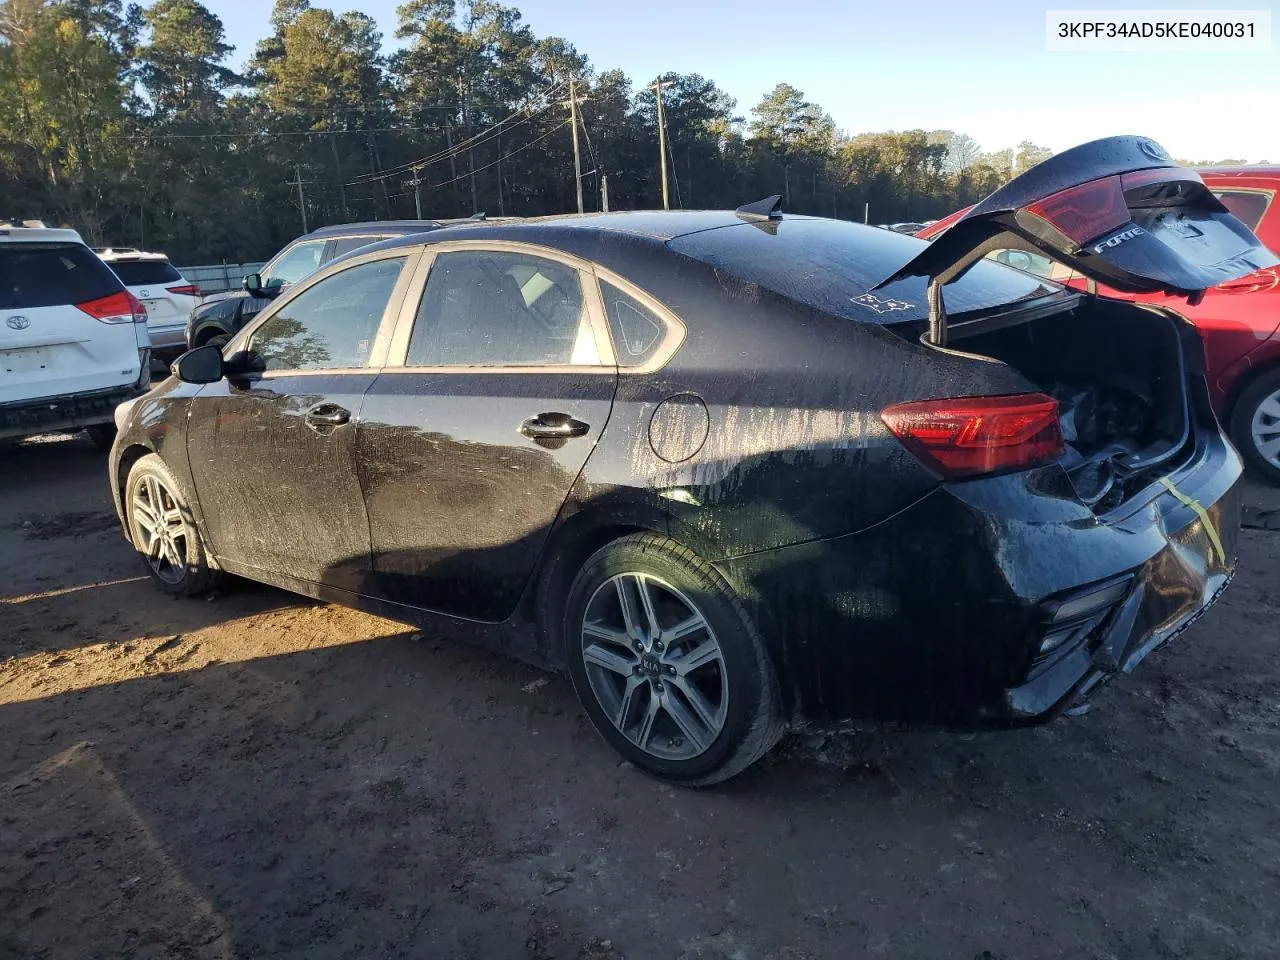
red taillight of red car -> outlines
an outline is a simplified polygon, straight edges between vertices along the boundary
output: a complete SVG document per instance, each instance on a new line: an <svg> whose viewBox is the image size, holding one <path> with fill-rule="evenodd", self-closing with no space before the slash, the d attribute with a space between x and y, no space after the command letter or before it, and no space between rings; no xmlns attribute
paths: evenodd
<svg viewBox="0 0 1280 960"><path fill-rule="evenodd" d="M948 479L1022 470L1058 458L1064 451L1057 400L1040 393L1006 396L974 397L907 402L886 408L881 414L883 422L899 441L925 465Z"/></svg>
<svg viewBox="0 0 1280 960"><path fill-rule="evenodd" d="M197 285L191 284L186 284L166 288L168 292L176 294L196 297L200 296L200 289Z"/></svg>
<svg viewBox="0 0 1280 960"><path fill-rule="evenodd" d="M78 304L76 308L102 322L112 324L123 323L145 323L147 319L146 309L137 298L129 292L123 290L113 294Z"/></svg>
<svg viewBox="0 0 1280 960"><path fill-rule="evenodd" d="M1131 217L1125 198L1121 176L1113 176L1082 184L1053 194L1026 207L1028 212L1046 221L1075 243L1082 244L1099 237L1129 222Z"/></svg>

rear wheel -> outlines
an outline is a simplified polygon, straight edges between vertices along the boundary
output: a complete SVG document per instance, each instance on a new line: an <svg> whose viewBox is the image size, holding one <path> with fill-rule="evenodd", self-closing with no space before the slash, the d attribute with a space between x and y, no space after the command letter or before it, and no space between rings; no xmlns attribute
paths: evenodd
<svg viewBox="0 0 1280 960"><path fill-rule="evenodd" d="M222 576L211 564L180 487L158 454L148 454L137 461L130 471L126 485L124 501L131 539L154 582L165 592L178 596L194 596L207 592L217 586Z"/></svg>
<svg viewBox="0 0 1280 960"><path fill-rule="evenodd" d="M1254 381L1240 394L1232 413L1230 427L1232 439L1248 464L1258 474L1270 482L1280 484L1280 368L1263 374Z"/></svg>
<svg viewBox="0 0 1280 960"><path fill-rule="evenodd" d="M689 550L662 536L638 533L606 545L589 558L570 588L562 627L573 685L593 725L622 756L648 773L668 781L695 786L712 784L732 777L763 756L782 735L777 684L760 639L740 602L716 571Z"/></svg>

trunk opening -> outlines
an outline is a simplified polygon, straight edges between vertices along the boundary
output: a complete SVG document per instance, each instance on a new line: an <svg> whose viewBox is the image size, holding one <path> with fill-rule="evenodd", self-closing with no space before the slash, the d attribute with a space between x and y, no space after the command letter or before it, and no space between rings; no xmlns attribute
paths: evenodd
<svg viewBox="0 0 1280 960"><path fill-rule="evenodd" d="M1079 498L1100 514L1114 508L1190 455L1194 446L1184 356L1178 321L1169 315L1127 303L1090 299L1075 308L996 329L975 330L967 335L963 324L951 328L951 340L956 350L1001 360L1059 402L1062 432L1068 450L1060 461Z"/></svg>

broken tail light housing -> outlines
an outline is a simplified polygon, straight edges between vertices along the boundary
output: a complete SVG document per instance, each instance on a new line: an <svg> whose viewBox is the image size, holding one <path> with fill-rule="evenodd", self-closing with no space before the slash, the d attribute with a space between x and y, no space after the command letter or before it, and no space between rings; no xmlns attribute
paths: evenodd
<svg viewBox="0 0 1280 960"><path fill-rule="evenodd" d="M104 323L112 324L133 323L145 323L147 319L146 309L132 293L122 290L114 294L77 304L78 309Z"/></svg>
<svg viewBox="0 0 1280 960"><path fill-rule="evenodd" d="M895 437L926 466L945 478L960 478L1016 471L1058 459L1064 451L1057 401L1043 393L917 401L890 406L881 413L882 420Z"/></svg>

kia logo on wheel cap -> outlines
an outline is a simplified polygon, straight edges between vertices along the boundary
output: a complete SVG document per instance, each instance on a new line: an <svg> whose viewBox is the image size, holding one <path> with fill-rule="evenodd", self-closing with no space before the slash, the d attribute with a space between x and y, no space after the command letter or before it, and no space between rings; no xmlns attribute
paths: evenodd
<svg viewBox="0 0 1280 960"><path fill-rule="evenodd" d="M8 327L15 330L22 330L29 327L30 321L26 316L16 315L7 318L5 322Z"/></svg>

